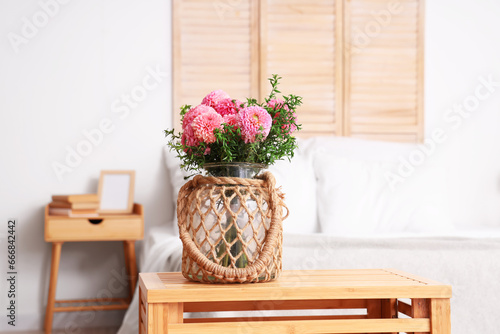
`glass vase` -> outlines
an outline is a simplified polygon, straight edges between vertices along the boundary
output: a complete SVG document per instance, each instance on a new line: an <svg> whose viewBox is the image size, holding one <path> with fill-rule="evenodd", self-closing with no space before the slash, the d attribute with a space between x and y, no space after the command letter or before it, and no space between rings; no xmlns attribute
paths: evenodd
<svg viewBox="0 0 500 334"><path fill-rule="evenodd" d="M234 268L245 268L257 259L264 244L271 221L265 194L260 190L239 185L230 184L226 185L216 184L201 190L203 199L199 209L191 208L194 213L190 233L201 252L211 261L225 267ZM248 163L210 163L203 166L209 176L220 177L253 178L266 166L262 164ZM276 276L276 267L270 271L272 277ZM208 276L208 280L217 282L216 278ZM197 263L192 263L194 273ZM201 280L201 277L192 277L190 278Z"/></svg>

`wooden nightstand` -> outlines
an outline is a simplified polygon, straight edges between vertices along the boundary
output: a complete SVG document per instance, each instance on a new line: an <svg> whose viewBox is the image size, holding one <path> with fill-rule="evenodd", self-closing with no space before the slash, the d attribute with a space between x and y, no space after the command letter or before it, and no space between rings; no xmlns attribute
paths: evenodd
<svg viewBox="0 0 500 334"><path fill-rule="evenodd" d="M45 333L52 333L53 312L65 312L95 310L110 310L127 309L134 292L137 280L137 272L135 250L135 241L143 239L144 231L143 205L134 204L133 214L126 214L104 215L97 217L88 218L57 216L48 216L48 205L45 209L45 242L52 242L51 270L49 290L45 321ZM59 265L61 254L61 250L63 242L77 242L79 241L123 241L126 267L129 278L130 293L129 298L95 299L55 301L55 297ZM65 306L55 306L64 302Z"/></svg>

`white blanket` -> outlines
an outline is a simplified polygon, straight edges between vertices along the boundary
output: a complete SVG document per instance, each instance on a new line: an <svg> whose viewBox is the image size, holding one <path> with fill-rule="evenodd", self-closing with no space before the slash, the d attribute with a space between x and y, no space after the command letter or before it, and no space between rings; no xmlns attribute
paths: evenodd
<svg viewBox="0 0 500 334"><path fill-rule="evenodd" d="M497 305L500 294L500 234L485 232L473 235L469 233L459 233L451 237L427 236L379 236L375 238L343 238L321 235L285 235L283 265L285 269L303 270L320 269L395 268L449 284L453 286L452 311L452 333L457 334L477 334L496 333L500 327L500 312ZM157 272L180 271L182 246L178 237L170 235L163 229L156 229L147 237L140 272ZM137 291L127 312L118 334L127 334L138 333L138 300Z"/></svg>

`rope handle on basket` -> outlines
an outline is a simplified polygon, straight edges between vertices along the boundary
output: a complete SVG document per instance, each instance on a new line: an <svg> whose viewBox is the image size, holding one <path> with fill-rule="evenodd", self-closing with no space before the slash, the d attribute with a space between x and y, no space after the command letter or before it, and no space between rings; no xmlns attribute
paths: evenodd
<svg viewBox="0 0 500 334"><path fill-rule="evenodd" d="M272 259L274 251L277 245L281 229L279 222L288 216L288 208L284 205L282 197L275 188L275 178L269 171L260 176L255 179L234 178L226 177L205 177L198 175L192 180L187 182L180 190L177 202L177 213L180 238L188 255L203 269L214 274L216 276L230 278L256 278L265 269ZM213 184L254 186L260 186L264 185L268 190L270 200L268 204L272 212L270 227L267 234L265 244L258 258L251 264L244 268L229 268L215 263L210 260L198 249L182 221L181 213L185 210L187 203L187 196L197 187L201 185L210 185ZM285 207L287 211L286 217L281 217L282 212L280 207Z"/></svg>

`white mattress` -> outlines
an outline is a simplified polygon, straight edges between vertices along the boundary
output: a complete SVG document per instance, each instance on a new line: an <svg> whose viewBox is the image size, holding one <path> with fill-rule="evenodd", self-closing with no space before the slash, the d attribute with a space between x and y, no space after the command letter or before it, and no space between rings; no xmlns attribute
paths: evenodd
<svg viewBox="0 0 500 334"><path fill-rule="evenodd" d="M452 310L452 333L457 334L472 334L495 333L500 326L500 312L497 307L497 301L500 295L500 230L476 230L474 231L456 231L449 235L399 234L374 235L361 237L345 236L340 237L314 234L308 235L284 235L283 269L307 270L312 269L386 268L395 268L453 285ZM143 251L140 272L180 271L181 257L182 246L178 237L170 234L166 228L155 228L148 234ZM138 333L137 292L122 324L119 334Z"/></svg>

